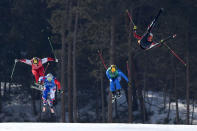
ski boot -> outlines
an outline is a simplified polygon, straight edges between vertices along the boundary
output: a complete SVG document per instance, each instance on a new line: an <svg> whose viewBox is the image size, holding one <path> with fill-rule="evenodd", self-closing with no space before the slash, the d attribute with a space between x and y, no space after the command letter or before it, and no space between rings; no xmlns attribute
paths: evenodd
<svg viewBox="0 0 197 131"><path fill-rule="evenodd" d="M45 113L46 112L46 108L47 104L45 100L44 99L43 104L42 113Z"/></svg>
<svg viewBox="0 0 197 131"><path fill-rule="evenodd" d="M121 96L121 92L122 91L118 90L116 92L117 99L121 97L122 95Z"/></svg>
<svg viewBox="0 0 197 131"><path fill-rule="evenodd" d="M116 98L116 92L114 90L112 93L112 102L113 104Z"/></svg>

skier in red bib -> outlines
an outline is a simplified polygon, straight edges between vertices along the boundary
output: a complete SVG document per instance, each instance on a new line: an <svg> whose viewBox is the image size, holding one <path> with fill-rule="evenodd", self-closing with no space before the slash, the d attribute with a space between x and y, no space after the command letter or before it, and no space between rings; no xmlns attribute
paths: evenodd
<svg viewBox="0 0 197 131"><path fill-rule="evenodd" d="M49 61L53 61L58 62L58 59L51 58L49 57L41 59L36 57L33 57L31 60L27 59L15 59L15 62L21 62L29 65L32 66L32 74L34 75L36 83L38 83L38 81L40 76L44 76L45 70L43 66L43 64L47 63Z"/></svg>

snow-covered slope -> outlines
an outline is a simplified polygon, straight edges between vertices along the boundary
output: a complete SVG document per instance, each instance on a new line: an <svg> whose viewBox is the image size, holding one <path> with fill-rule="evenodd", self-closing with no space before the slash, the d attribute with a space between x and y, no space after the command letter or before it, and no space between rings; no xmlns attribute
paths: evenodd
<svg viewBox="0 0 197 131"><path fill-rule="evenodd" d="M43 131L197 131L197 126L195 126L189 125L191 126L183 125L166 125L140 124L84 124L86 123L81 124L77 124L71 123L73 124L63 123L19 123L1 123L0 126L1 131Z"/></svg>

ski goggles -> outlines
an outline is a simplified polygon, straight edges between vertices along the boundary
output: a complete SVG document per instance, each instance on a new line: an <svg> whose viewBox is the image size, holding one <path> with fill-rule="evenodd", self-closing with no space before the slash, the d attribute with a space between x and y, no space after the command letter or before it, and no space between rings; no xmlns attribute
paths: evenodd
<svg viewBox="0 0 197 131"><path fill-rule="evenodd" d="M34 59L33 62L34 64L38 64L38 60L36 59Z"/></svg>
<svg viewBox="0 0 197 131"><path fill-rule="evenodd" d="M113 66L111 69L111 72L115 72L116 70L115 66L114 68Z"/></svg>
<svg viewBox="0 0 197 131"><path fill-rule="evenodd" d="M49 81L52 81L52 78L51 77L47 77L48 82Z"/></svg>

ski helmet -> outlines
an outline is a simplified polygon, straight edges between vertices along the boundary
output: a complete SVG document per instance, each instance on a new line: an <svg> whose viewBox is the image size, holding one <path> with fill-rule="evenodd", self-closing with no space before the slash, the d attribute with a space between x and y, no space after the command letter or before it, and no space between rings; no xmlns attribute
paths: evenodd
<svg viewBox="0 0 197 131"><path fill-rule="evenodd" d="M33 64L38 64L38 58L37 57L33 57L32 62L33 60Z"/></svg>
<svg viewBox="0 0 197 131"><path fill-rule="evenodd" d="M148 33L150 34L148 35L153 37L153 34L152 33Z"/></svg>
<svg viewBox="0 0 197 131"><path fill-rule="evenodd" d="M48 81L52 81L53 77L54 76L50 73L48 73L47 76L46 76Z"/></svg>
<svg viewBox="0 0 197 131"><path fill-rule="evenodd" d="M111 71L112 73L115 72L117 67L115 66L117 65L111 65L110 69L111 67Z"/></svg>

